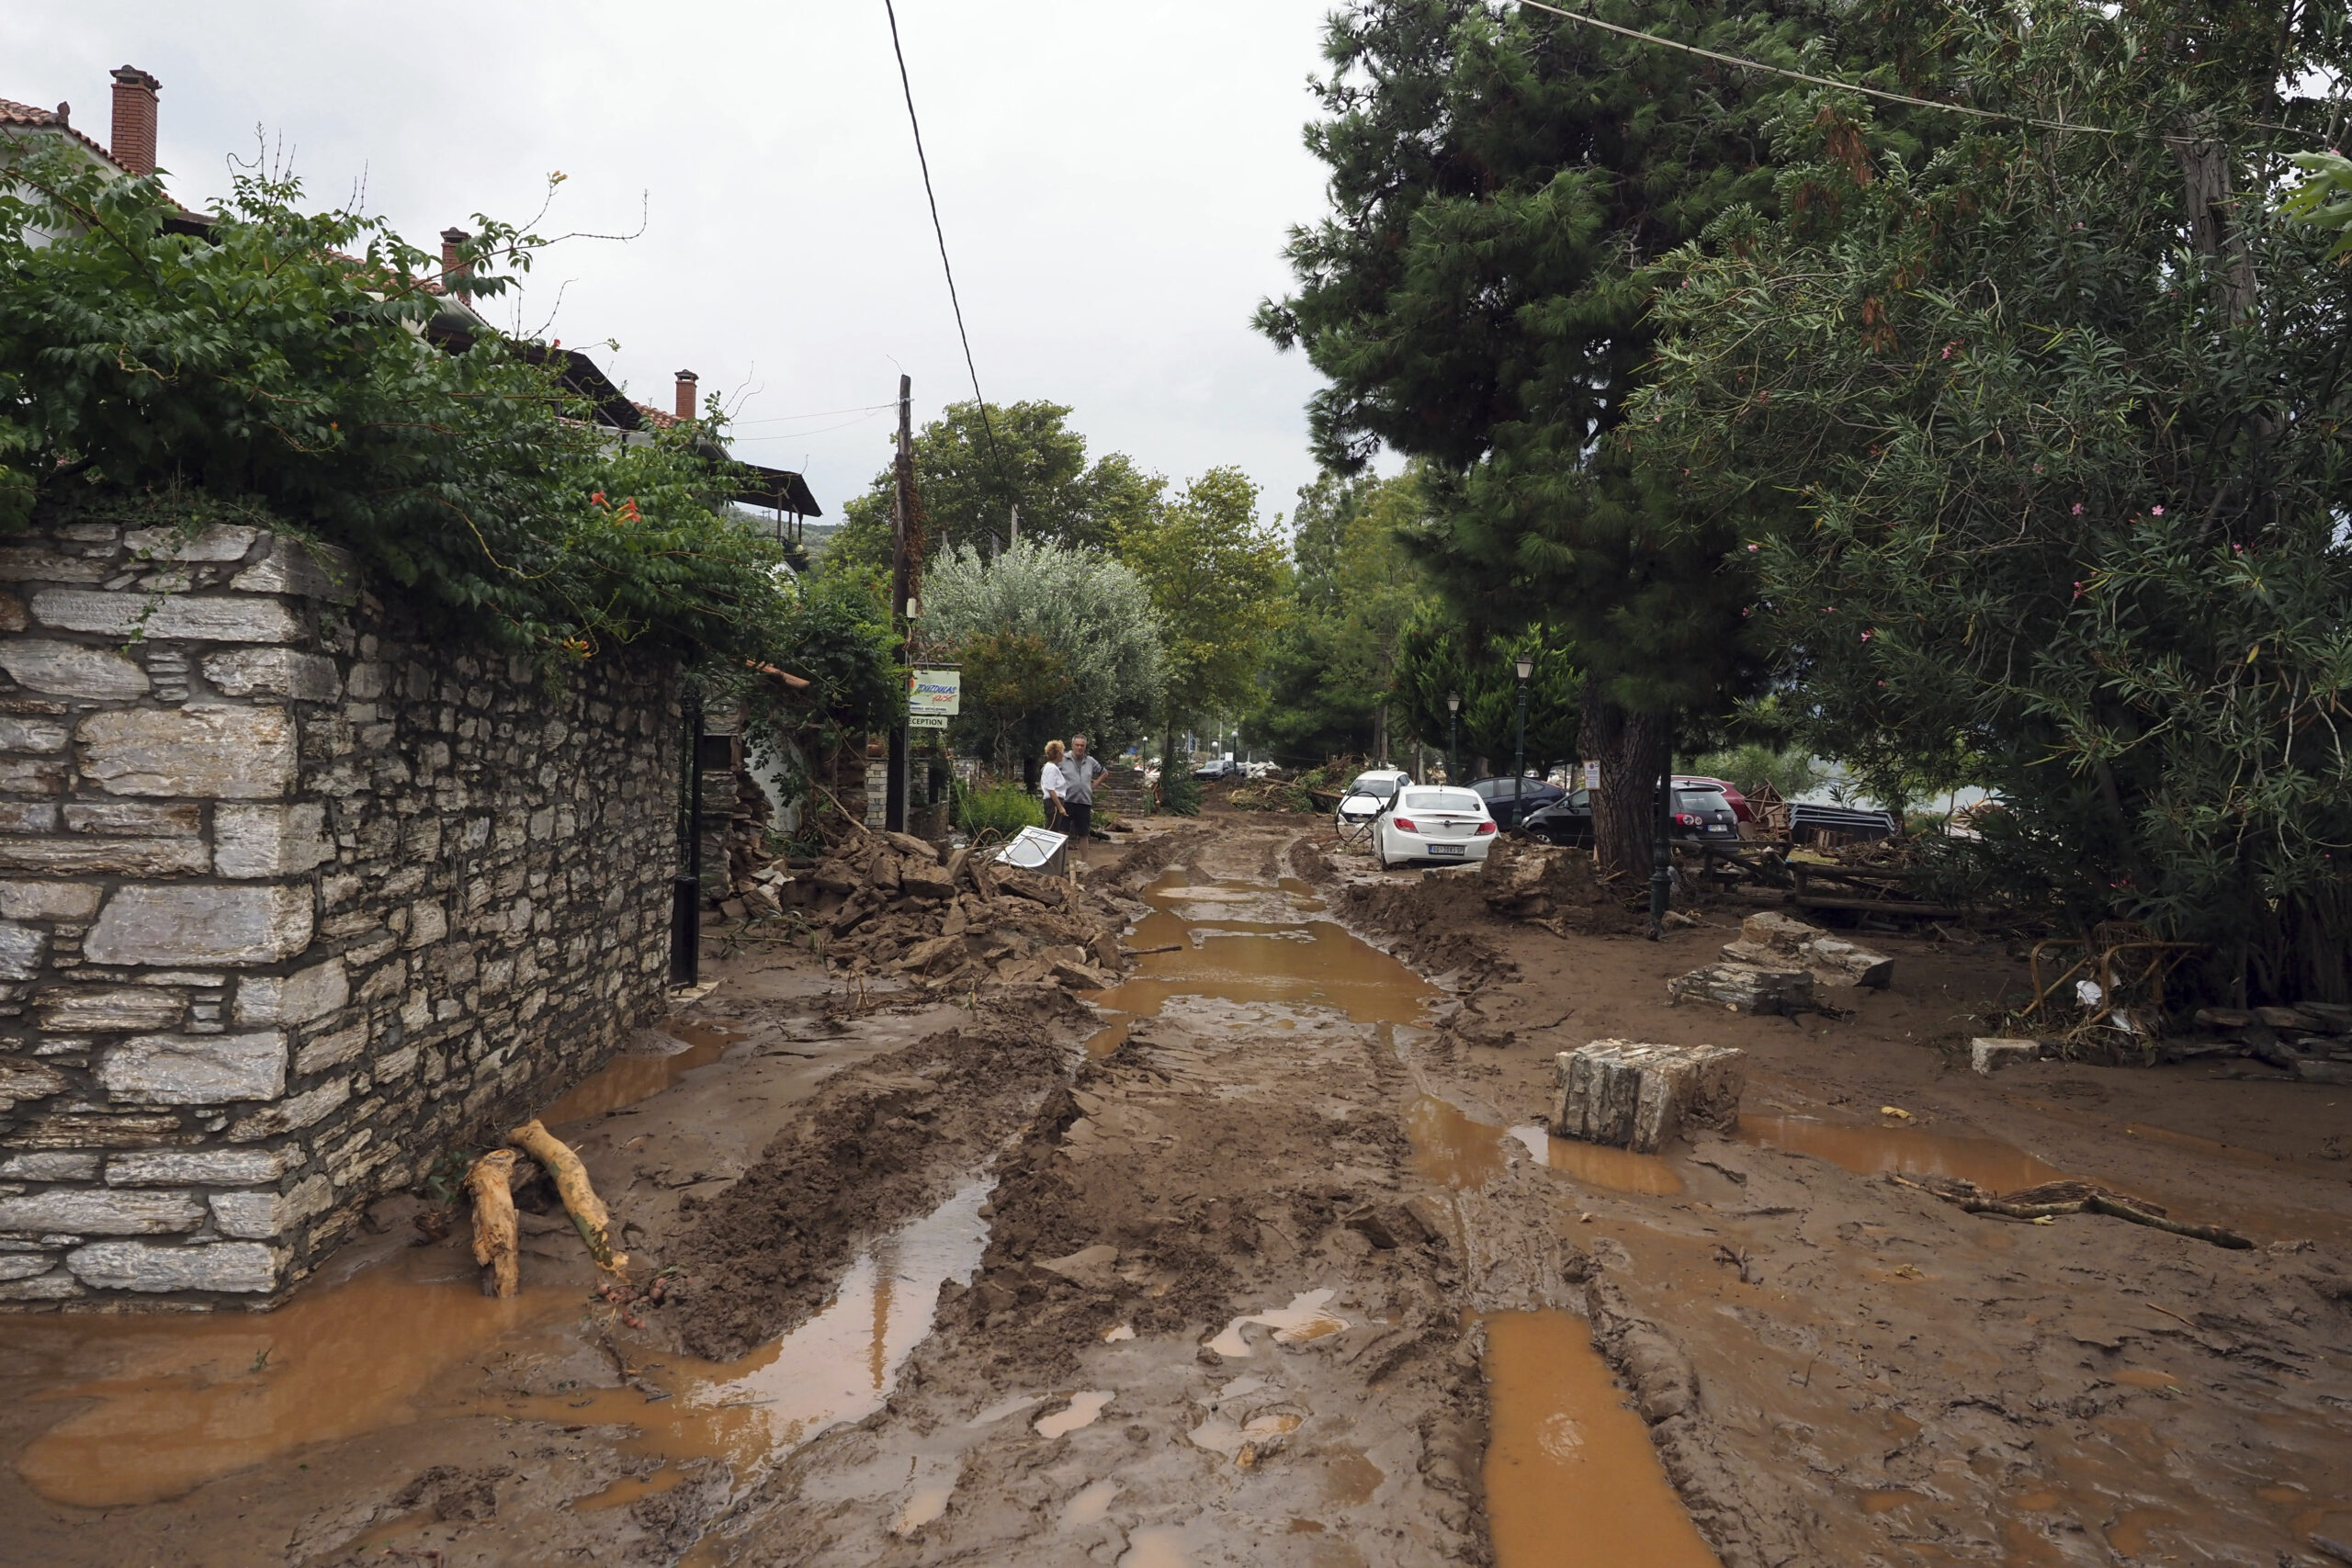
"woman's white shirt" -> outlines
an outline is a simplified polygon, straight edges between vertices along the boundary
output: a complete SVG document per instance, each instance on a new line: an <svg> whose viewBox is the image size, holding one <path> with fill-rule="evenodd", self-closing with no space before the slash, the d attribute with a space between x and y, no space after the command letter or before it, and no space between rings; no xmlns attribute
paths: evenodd
<svg viewBox="0 0 2352 1568"><path fill-rule="evenodd" d="M1064 774L1057 763L1047 761L1042 765L1039 779L1040 796L1059 795L1065 787Z"/></svg>

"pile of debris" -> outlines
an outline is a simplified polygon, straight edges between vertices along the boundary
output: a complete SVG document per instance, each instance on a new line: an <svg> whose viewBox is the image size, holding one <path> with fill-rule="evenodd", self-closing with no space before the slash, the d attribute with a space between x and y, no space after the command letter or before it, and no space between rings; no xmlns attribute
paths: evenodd
<svg viewBox="0 0 2352 1568"><path fill-rule="evenodd" d="M2308 1081L2331 1084L2352 1084L2352 1005L2303 1000L2293 1007L2266 1006L2245 1010L2207 1007L2194 1014L2194 1022L2259 1061Z"/></svg>
<svg viewBox="0 0 2352 1568"><path fill-rule="evenodd" d="M1507 834L1496 840L1479 871L1480 889L1488 909L1499 917L1541 925L1563 935L1569 925L1587 932L1600 932L1627 927L1625 900L1595 874L1590 854Z"/></svg>
<svg viewBox="0 0 2352 1568"><path fill-rule="evenodd" d="M949 849L901 833L856 829L806 876L808 916L820 932L828 966L853 974L891 973L921 987L961 991L983 983L1044 983L1088 991L1114 985L1128 956L1118 940L1131 912L1069 880L1019 869L995 861L992 850Z"/></svg>
<svg viewBox="0 0 2352 1568"><path fill-rule="evenodd" d="M1763 910L1743 920L1740 939L1723 946L1724 962L1690 972L1668 982L1674 1001L1690 1000L1725 1007L1728 1010L1788 1014L1821 1009L1815 986L1883 988L1891 982L1894 962L1883 954L1781 913Z"/></svg>

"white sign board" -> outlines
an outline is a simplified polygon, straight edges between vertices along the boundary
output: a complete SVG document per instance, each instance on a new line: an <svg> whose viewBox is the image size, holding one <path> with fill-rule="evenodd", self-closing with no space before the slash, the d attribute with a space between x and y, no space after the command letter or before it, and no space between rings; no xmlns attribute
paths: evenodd
<svg viewBox="0 0 2352 1568"><path fill-rule="evenodd" d="M929 667L910 671L909 706L910 723L922 728L940 728L922 724L923 717L935 716L944 718L960 714L960 669Z"/></svg>
<svg viewBox="0 0 2352 1568"><path fill-rule="evenodd" d="M1589 791L1598 791L1600 787L1600 763L1596 761L1587 761L1582 765L1583 787Z"/></svg>
<svg viewBox="0 0 2352 1568"><path fill-rule="evenodd" d="M934 729L944 731L948 727L948 716L944 714L929 714L919 712L913 712L909 715L908 724L910 728L920 729Z"/></svg>

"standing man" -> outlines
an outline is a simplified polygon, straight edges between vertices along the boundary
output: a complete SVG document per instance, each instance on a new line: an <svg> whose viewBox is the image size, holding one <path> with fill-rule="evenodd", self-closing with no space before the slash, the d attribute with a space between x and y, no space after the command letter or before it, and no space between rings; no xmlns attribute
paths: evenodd
<svg viewBox="0 0 2352 1568"><path fill-rule="evenodd" d="M1080 859L1089 859L1092 783L1106 771L1101 762L1090 755L1090 742L1086 735L1074 736L1062 766L1062 802L1069 830L1073 836Z"/></svg>

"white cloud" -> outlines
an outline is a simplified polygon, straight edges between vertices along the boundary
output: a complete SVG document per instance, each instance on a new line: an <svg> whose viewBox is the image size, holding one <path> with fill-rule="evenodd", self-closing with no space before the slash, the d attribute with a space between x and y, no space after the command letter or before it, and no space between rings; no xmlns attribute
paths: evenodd
<svg viewBox="0 0 2352 1568"><path fill-rule="evenodd" d="M162 78L160 158L191 204L227 188L226 155L282 145L314 199L339 200L364 178L368 201L419 244L477 210L518 220L537 209L547 173L567 173L550 230L634 231L644 195L649 226L632 244L574 241L545 256L520 311L537 326L569 279L553 333L574 346L617 337L604 363L642 400L668 407L673 371L695 368L706 390L750 386L745 422L886 402L901 367L913 377L918 417L968 393L880 0L777 6L421 2L398 8L238 0L86 0L74 7L13 7L0 25L0 96L75 104L74 122L105 140L109 68L132 62ZM1302 148L1324 0L898 1L908 62L982 384L992 402L1043 397L1069 403L1094 451L1120 450L1180 479L1216 463L1239 463L1283 511L1311 473L1302 410L1315 374L1250 331L1255 303L1285 288L1284 231L1323 212L1322 170ZM743 456L806 471L831 514L887 457L888 414L744 425Z"/></svg>

